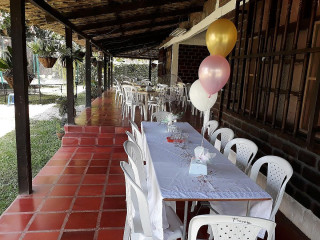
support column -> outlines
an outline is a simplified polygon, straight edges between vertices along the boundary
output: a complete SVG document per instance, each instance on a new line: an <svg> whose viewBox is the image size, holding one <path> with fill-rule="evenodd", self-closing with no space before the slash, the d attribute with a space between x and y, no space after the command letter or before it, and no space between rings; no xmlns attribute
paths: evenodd
<svg viewBox="0 0 320 240"><path fill-rule="evenodd" d="M111 67L110 72L111 78L110 89L113 85L113 58L111 55L111 61L110 65Z"/></svg>
<svg viewBox="0 0 320 240"><path fill-rule="evenodd" d="M15 106L15 117L16 139L17 158L18 176L18 182L19 194L28 194L32 193L32 180L31 157L30 134L30 130L28 98L28 85L27 66L25 24L25 1L17 0L10 0L11 27L12 47L13 51L12 55L13 59L13 72L14 84Z"/></svg>
<svg viewBox="0 0 320 240"><path fill-rule="evenodd" d="M111 87L111 56L109 56L108 61L108 89L112 88Z"/></svg>
<svg viewBox="0 0 320 240"><path fill-rule="evenodd" d="M98 96L101 97L102 93L101 89L102 85L102 61L98 61L97 69L98 81Z"/></svg>
<svg viewBox="0 0 320 240"><path fill-rule="evenodd" d="M85 58L86 64L85 62L86 78L86 107L91 107L91 44L89 40L87 38L86 41L86 53Z"/></svg>
<svg viewBox="0 0 320 240"><path fill-rule="evenodd" d="M108 90L107 89L107 56L108 55L104 54L104 78L103 76L104 81L103 83L104 87L104 91Z"/></svg>
<svg viewBox="0 0 320 240"><path fill-rule="evenodd" d="M152 65L152 59L149 59L149 81L151 81Z"/></svg>
<svg viewBox="0 0 320 240"><path fill-rule="evenodd" d="M67 88L67 108L68 124L74 124L74 93L73 74L73 61L72 57L67 57L66 60L66 68ZM71 53L72 51L72 29L65 27L65 31L66 47L71 49Z"/></svg>

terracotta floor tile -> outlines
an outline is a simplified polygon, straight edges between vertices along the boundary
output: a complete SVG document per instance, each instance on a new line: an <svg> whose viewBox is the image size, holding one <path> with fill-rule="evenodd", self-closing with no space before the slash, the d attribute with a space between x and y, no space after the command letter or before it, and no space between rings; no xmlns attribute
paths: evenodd
<svg viewBox="0 0 320 240"><path fill-rule="evenodd" d="M50 212L65 211L70 209L70 206L73 199L72 197L66 197L64 198L47 198L45 202L40 210L43 212Z"/></svg>
<svg viewBox="0 0 320 240"><path fill-rule="evenodd" d="M86 173L89 174L106 174L108 169L108 167L89 167Z"/></svg>
<svg viewBox="0 0 320 240"><path fill-rule="evenodd" d="M105 184L106 180L106 175L104 174L86 174L82 183L83 184Z"/></svg>
<svg viewBox="0 0 320 240"><path fill-rule="evenodd" d="M38 176L41 175L57 175L61 174L62 170L63 172L64 166L46 166L42 168L38 174Z"/></svg>
<svg viewBox="0 0 320 240"><path fill-rule="evenodd" d="M48 166L64 166L70 161L68 160L51 160L45 165Z"/></svg>
<svg viewBox="0 0 320 240"><path fill-rule="evenodd" d="M9 234L8 232L8 234L4 234L0 233L0 240L19 240L19 239L21 235L20 233L13 233Z"/></svg>
<svg viewBox="0 0 320 240"><path fill-rule="evenodd" d="M121 209L126 209L126 203L125 196L121 197L105 197L104 202L103 208L104 210Z"/></svg>
<svg viewBox="0 0 320 240"><path fill-rule="evenodd" d="M56 230L60 229L62 225L66 215L65 213L38 213L35 217L28 230L28 231L45 230Z"/></svg>
<svg viewBox="0 0 320 240"><path fill-rule="evenodd" d="M32 214L15 214L11 215L2 215L0 219L0 233L10 232L14 232L23 231L28 223L32 216Z"/></svg>
<svg viewBox="0 0 320 240"><path fill-rule="evenodd" d="M46 176L37 175L33 180L33 184L37 185L42 184L51 184L55 183L55 182L59 176L56 175Z"/></svg>
<svg viewBox="0 0 320 240"><path fill-rule="evenodd" d="M111 153L113 150L113 148L111 147L97 147L95 152L98 153Z"/></svg>
<svg viewBox="0 0 320 240"><path fill-rule="evenodd" d="M112 159L122 159L126 160L127 158L127 154L125 153L113 153L112 155Z"/></svg>
<svg viewBox="0 0 320 240"><path fill-rule="evenodd" d="M54 232L29 232L24 236L23 240L57 240L59 236L60 232L58 231Z"/></svg>
<svg viewBox="0 0 320 240"><path fill-rule="evenodd" d="M109 153L96 153L94 154L92 159L97 160L101 159L102 160L107 160L111 158L111 154Z"/></svg>
<svg viewBox="0 0 320 240"><path fill-rule="evenodd" d="M78 187L78 185L56 185L50 194L52 196L74 196L75 193Z"/></svg>
<svg viewBox="0 0 320 240"><path fill-rule="evenodd" d="M72 158L72 160L90 160L92 156L92 154L90 153L76 153Z"/></svg>
<svg viewBox="0 0 320 240"><path fill-rule="evenodd" d="M64 174L83 174L85 172L86 168L87 167L66 167L66 168L63 173Z"/></svg>
<svg viewBox="0 0 320 240"><path fill-rule="evenodd" d="M114 147L113 152L114 153L125 153L125 151L123 147L123 146L119 147Z"/></svg>
<svg viewBox="0 0 320 240"><path fill-rule="evenodd" d="M61 151L61 147L58 152L54 154L54 156L50 159L55 160L69 160L73 153L69 152ZM66 150L66 148L62 148L65 150ZM74 148L73 150L75 150Z"/></svg>
<svg viewBox="0 0 320 240"><path fill-rule="evenodd" d="M83 175L78 175L68 174L66 175L61 175L61 176L58 181L57 184L79 184L81 182Z"/></svg>
<svg viewBox="0 0 320 240"><path fill-rule="evenodd" d="M71 160L68 165L68 167L80 167L84 166L84 167L88 165L89 164L89 160Z"/></svg>
<svg viewBox="0 0 320 240"><path fill-rule="evenodd" d="M73 152L75 152L77 149L77 147L73 147L72 145L72 147L68 146L62 146L58 151L58 152L63 153L70 153L72 156Z"/></svg>
<svg viewBox="0 0 320 240"><path fill-rule="evenodd" d="M78 197L75 202L72 210L75 211L93 210L99 210L100 208L102 197Z"/></svg>
<svg viewBox="0 0 320 240"><path fill-rule="evenodd" d="M99 230L98 236L98 240L122 240L123 238L123 234L124 230L120 229L108 229L106 230Z"/></svg>
<svg viewBox="0 0 320 240"><path fill-rule="evenodd" d="M48 195L49 192L53 186L54 185L46 185L40 184L42 185L35 185L33 182L33 191L31 195L25 196L24 196L25 198L32 197L30 198L37 197L43 197L47 195Z"/></svg>
<svg viewBox="0 0 320 240"><path fill-rule="evenodd" d="M96 147L81 147L77 149L77 153L90 153L90 154L95 152Z"/></svg>
<svg viewBox="0 0 320 240"><path fill-rule="evenodd" d="M80 190L78 194L78 196L98 196L102 195L102 193L104 186L102 185L82 185L80 188Z"/></svg>
<svg viewBox="0 0 320 240"><path fill-rule="evenodd" d="M123 174L123 172L120 166L114 166L110 167L110 172L108 173L113 174Z"/></svg>
<svg viewBox="0 0 320 240"><path fill-rule="evenodd" d="M102 213L101 221L100 223L100 227L123 227L125 223L126 213L126 211L107 211Z"/></svg>
<svg viewBox="0 0 320 240"><path fill-rule="evenodd" d="M106 195L125 195L126 193L125 189L125 185L108 185L106 191Z"/></svg>
<svg viewBox="0 0 320 240"><path fill-rule="evenodd" d="M125 180L124 175L118 174L116 175L109 175L108 180L108 184L117 184L119 183L124 184L125 182Z"/></svg>
<svg viewBox="0 0 320 240"><path fill-rule="evenodd" d="M90 163L90 167L93 166L100 166L105 167L109 166L109 162L111 161L107 160L92 160Z"/></svg>
<svg viewBox="0 0 320 240"><path fill-rule="evenodd" d="M93 240L94 238L94 231L73 231L71 232L64 232L61 238L61 240Z"/></svg>
<svg viewBox="0 0 320 240"><path fill-rule="evenodd" d="M86 229L95 228L97 223L98 212L82 212L80 213L71 213L71 214L65 227L65 229Z"/></svg>
<svg viewBox="0 0 320 240"><path fill-rule="evenodd" d="M43 198L17 198L8 209L7 212L7 213L20 212L32 212L37 210L43 200Z"/></svg>

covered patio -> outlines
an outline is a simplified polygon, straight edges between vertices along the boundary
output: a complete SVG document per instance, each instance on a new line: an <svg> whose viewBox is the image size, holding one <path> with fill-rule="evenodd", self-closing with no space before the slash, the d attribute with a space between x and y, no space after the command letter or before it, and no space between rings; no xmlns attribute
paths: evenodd
<svg viewBox="0 0 320 240"><path fill-rule="evenodd" d="M255 159L268 155L280 156L288 161L293 169L293 176L287 186L276 220L276 239L316 239L319 235L319 177L319 109L320 72L315 66L319 65L320 42L318 1L230 0L187 1L183 0L167 1L103 1L99 0L39 1L0 0L3 9L10 11L11 16L14 84L19 194L16 199L0 217L0 240L75 239L123 239L126 216L126 199L125 178L119 165L120 161L129 161L122 145L128 138L125 132L131 131L130 118L124 115L119 98L115 98L115 92L125 79L115 79L113 73L115 57L149 59L149 81L151 77L152 60L158 59L158 83L171 85L174 79L185 85L194 83L198 76L198 69L203 59L210 55L206 47L205 34L210 24L218 18L227 18L234 22L238 35L235 47L227 57L231 70L229 81L217 94L218 100L205 116L218 121L220 127L233 129L236 138L246 138L256 143L259 149ZM74 80L72 58L67 58L66 67L68 110L68 121L60 148L33 180L32 175L28 102L28 91L25 22L55 31L65 37L66 46L72 49L73 41L85 46L86 110L76 117L74 113ZM194 114L188 93L184 93L186 108L177 103L175 111L185 113L179 121L188 123L195 129L200 132L205 120L200 114ZM102 61L98 61L97 74L98 98L93 100L91 96L92 68L91 58L94 51L98 52ZM135 114L135 122L140 128L141 122L150 120L150 110L146 107L148 115ZM176 212L182 221L184 214L184 204L178 201ZM205 230L198 235L202 239L209 238ZM188 223L194 213L188 219Z"/></svg>

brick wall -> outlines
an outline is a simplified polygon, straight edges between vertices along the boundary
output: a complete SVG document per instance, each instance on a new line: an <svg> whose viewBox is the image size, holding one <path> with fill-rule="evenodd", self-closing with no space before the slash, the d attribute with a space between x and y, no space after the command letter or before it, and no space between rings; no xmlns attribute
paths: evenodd
<svg viewBox="0 0 320 240"><path fill-rule="evenodd" d="M208 56L209 56L209 51L208 51L206 46L183 45L179 45L179 54L178 71L178 75L182 80L185 83L191 83L198 79L198 69L202 61Z"/></svg>
<svg viewBox="0 0 320 240"><path fill-rule="evenodd" d="M255 142L259 148L259 150L256 159L266 155L274 155L282 157L289 161L294 171L294 173L286 188L286 192L305 207L313 212L319 219L320 217L320 155L306 148L302 147L305 144L299 143L299 139L289 139L285 134L277 133L275 130L263 125L245 118L238 114L223 110L221 118L221 126L228 127L234 130L235 134L235 137L243 137L251 140ZM214 119L217 119L218 108L220 104L217 100L214 111Z"/></svg>

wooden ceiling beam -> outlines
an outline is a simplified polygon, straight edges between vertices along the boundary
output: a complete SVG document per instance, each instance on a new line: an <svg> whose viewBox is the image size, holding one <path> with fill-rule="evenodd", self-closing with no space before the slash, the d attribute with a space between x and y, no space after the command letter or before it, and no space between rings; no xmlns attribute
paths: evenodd
<svg viewBox="0 0 320 240"><path fill-rule="evenodd" d="M142 21L151 20L158 18L167 17L176 17L178 18L182 16L186 16L191 13L196 12L202 11L202 7L200 6L191 6L190 8L175 10L164 13L164 12L160 11L156 14L152 13L153 14L141 14L126 18L122 18L117 20L102 21L83 25L79 25L78 28L82 31L104 28L110 26L123 24L134 23Z"/></svg>
<svg viewBox="0 0 320 240"><path fill-rule="evenodd" d="M149 24L138 25L134 26L123 27L123 25L121 29L121 25L117 25L112 29L104 30L100 30L90 33L86 33L90 36L94 37L98 35L105 34L108 32L113 32L110 34L120 33L118 32L125 31L130 31L144 29L148 29L161 26L170 26L179 25L179 21L178 23L177 19L172 19L170 20L158 22L154 22Z"/></svg>
<svg viewBox="0 0 320 240"><path fill-rule="evenodd" d="M144 49L150 47L154 47L160 44L156 43L150 43L148 44L144 44L143 47L141 47L133 46L121 49L117 51L113 51L111 52L113 56L114 55L115 55L130 51L141 49Z"/></svg>
<svg viewBox="0 0 320 240"><path fill-rule="evenodd" d="M113 1L106 5L99 6L95 7L76 10L68 13L64 13L63 15L68 19L76 19L89 17L114 13L120 13L126 11L132 11L145 8L152 7L156 7L164 5L168 5L176 3L190 3L199 5L203 6L205 0L170 0L172 1L162 0L153 1L147 0L142 0L140 1L136 1L125 3L121 3Z"/></svg>
<svg viewBox="0 0 320 240"><path fill-rule="evenodd" d="M155 31L150 31L147 33L142 33L129 35L121 36L114 38L106 38L98 40L97 41L98 43L103 45L104 47L108 48L108 45L116 44L118 43L122 43L122 44L126 42L136 40L140 41L144 41L144 39L147 39L153 37L159 37L157 38L165 37L172 31L167 29L163 30L164 29Z"/></svg>
<svg viewBox="0 0 320 240"><path fill-rule="evenodd" d="M77 26L72 23L66 18L57 10L50 6L49 4L42 0L29 0L30 3L42 10L56 20L61 23L65 26L70 28L71 29L79 35L91 41L91 43L100 49L104 49L99 45L99 43L97 43L89 36L80 30Z"/></svg>

